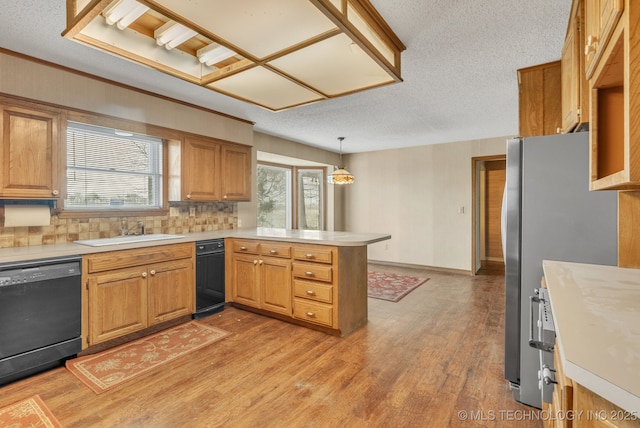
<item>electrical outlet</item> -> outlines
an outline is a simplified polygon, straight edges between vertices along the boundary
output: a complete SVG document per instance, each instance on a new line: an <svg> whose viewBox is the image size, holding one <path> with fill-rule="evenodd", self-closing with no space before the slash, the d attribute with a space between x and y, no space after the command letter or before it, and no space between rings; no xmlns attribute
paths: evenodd
<svg viewBox="0 0 640 428"><path fill-rule="evenodd" d="M463 206L459 206L458 211L459 214L464 214L465 210L465 207Z"/></svg>
<svg viewBox="0 0 640 428"><path fill-rule="evenodd" d="M189 216L191 217L195 217L196 211L196 207L189 207Z"/></svg>

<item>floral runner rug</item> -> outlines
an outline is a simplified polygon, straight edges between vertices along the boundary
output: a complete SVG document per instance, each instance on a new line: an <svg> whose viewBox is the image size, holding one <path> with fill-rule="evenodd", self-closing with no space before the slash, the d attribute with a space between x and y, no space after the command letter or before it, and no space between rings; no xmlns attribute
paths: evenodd
<svg viewBox="0 0 640 428"><path fill-rule="evenodd" d="M397 302L430 278L424 278L387 273L382 272L368 271L368 297Z"/></svg>
<svg viewBox="0 0 640 428"><path fill-rule="evenodd" d="M53 415L39 396L36 395L32 397L21 401L0 409L0 427L22 428L33 427L58 428L62 428L62 426Z"/></svg>
<svg viewBox="0 0 640 428"><path fill-rule="evenodd" d="M186 323L142 338L93 355L89 355L66 361L66 368L97 394L102 393L121 384L191 352L220 340L229 335L229 332L194 321Z"/></svg>

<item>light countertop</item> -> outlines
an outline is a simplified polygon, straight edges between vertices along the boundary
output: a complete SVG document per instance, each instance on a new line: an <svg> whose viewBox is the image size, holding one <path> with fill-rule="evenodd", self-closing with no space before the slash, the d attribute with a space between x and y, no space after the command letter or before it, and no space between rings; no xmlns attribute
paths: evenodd
<svg viewBox="0 0 640 428"><path fill-rule="evenodd" d="M87 254L111 251L173 244L221 238L241 238L280 241L338 246L363 246L392 238L389 234L301 230L262 228L223 230L210 232L182 233L180 238L133 243L95 247L71 243L35 246L7 248L0 249L0 263Z"/></svg>
<svg viewBox="0 0 640 428"><path fill-rule="evenodd" d="M568 377L625 410L640 416L640 270L597 265L550 261L544 260L543 267L551 302L561 359Z"/></svg>

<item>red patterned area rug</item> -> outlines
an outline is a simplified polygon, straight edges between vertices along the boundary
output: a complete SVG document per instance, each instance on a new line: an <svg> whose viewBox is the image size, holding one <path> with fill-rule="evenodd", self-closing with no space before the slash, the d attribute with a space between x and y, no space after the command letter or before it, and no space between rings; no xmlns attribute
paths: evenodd
<svg viewBox="0 0 640 428"><path fill-rule="evenodd" d="M102 393L121 384L186 354L220 340L230 334L229 332L194 321L187 323L162 331L99 353L66 361L66 368L97 394Z"/></svg>
<svg viewBox="0 0 640 428"><path fill-rule="evenodd" d="M397 302L430 278L424 278L400 275L391 273L368 271L368 297Z"/></svg>
<svg viewBox="0 0 640 428"><path fill-rule="evenodd" d="M0 409L0 427L22 428L33 427L62 428L62 426L53 415L39 396L37 395L21 401Z"/></svg>

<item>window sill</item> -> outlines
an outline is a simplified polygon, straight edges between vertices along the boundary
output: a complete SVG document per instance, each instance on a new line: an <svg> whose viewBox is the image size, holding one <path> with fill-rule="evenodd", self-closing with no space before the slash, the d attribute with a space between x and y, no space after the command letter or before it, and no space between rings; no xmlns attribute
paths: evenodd
<svg viewBox="0 0 640 428"><path fill-rule="evenodd" d="M60 218L98 218L121 217L127 216L128 217L164 216L168 215L169 210L165 208L160 209L151 209L145 210L141 209L135 210L120 209L90 210L58 210L56 215Z"/></svg>

